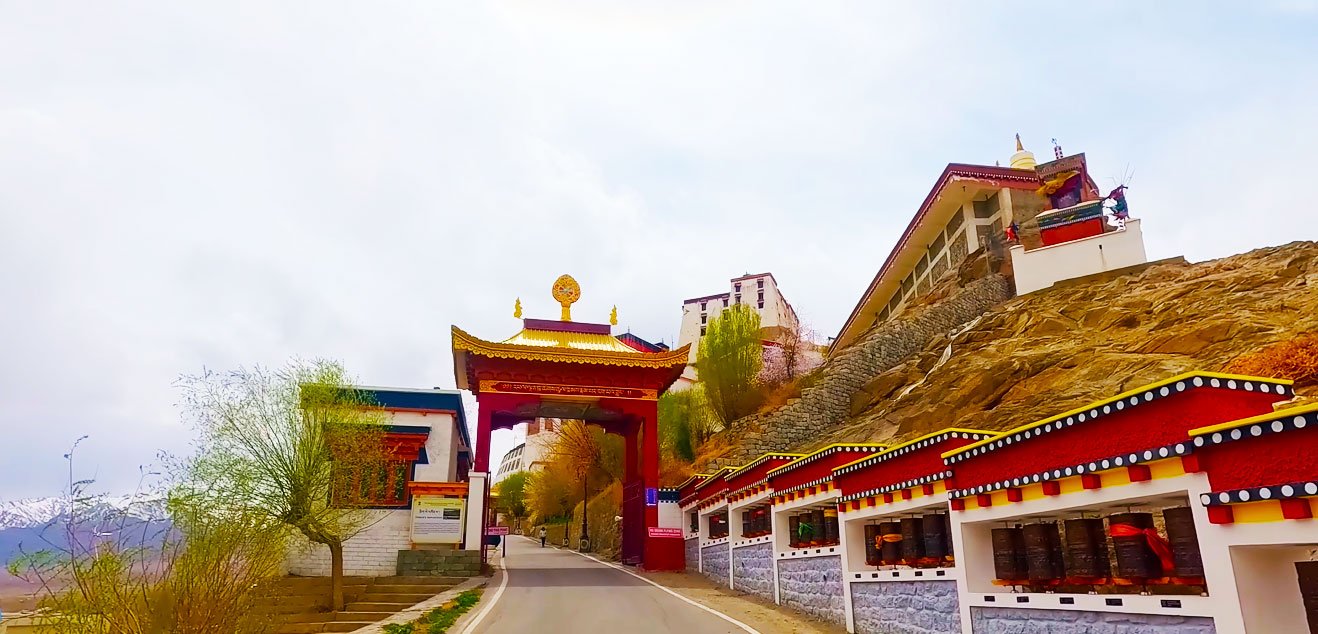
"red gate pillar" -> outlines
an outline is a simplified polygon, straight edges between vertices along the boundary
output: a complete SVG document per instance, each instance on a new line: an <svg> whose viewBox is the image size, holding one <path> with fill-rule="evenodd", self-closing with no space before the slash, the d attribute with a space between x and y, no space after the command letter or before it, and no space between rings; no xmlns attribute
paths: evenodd
<svg viewBox="0 0 1318 634"><path fill-rule="evenodd" d="M641 459L638 442L639 441L639 419L630 425L628 431L622 435L625 448L625 470L623 480L623 493L622 562L629 565L638 565L643 563L644 542L646 531L644 505L644 485L640 475L641 467Z"/></svg>
<svg viewBox="0 0 1318 634"><path fill-rule="evenodd" d="M648 570L683 570L685 553L683 540L664 537L654 537L649 535L648 528L659 526L658 496L660 459L657 414L657 402L646 402L639 424L641 429L642 479L646 497L645 505L644 567Z"/></svg>

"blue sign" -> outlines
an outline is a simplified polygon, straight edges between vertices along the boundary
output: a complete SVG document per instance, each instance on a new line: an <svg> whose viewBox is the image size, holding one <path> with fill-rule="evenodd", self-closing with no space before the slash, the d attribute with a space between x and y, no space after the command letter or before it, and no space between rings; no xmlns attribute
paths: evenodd
<svg viewBox="0 0 1318 634"><path fill-rule="evenodd" d="M658 492L657 488L647 488L645 490L645 502L646 506L657 506L658 502Z"/></svg>

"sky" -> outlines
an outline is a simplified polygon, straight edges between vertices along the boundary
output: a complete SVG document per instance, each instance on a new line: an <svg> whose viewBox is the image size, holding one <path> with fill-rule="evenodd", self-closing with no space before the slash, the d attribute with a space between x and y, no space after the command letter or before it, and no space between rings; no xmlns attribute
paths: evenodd
<svg viewBox="0 0 1318 634"><path fill-rule="evenodd" d="M1083 151L1101 188L1132 172L1128 201L1142 223L1149 257L1205 260L1318 235L1311 183L1318 122L1318 2L738 2L82 2L0 2L0 500L55 494L67 481L63 452L81 435L77 469L110 493L131 489L160 451L186 452L194 435L177 408L179 375L314 357L339 359L362 384L454 388L449 326L497 340L518 331L512 304L520 297L527 317L557 317L549 285L566 272L583 287L575 318L603 323L616 303L622 329L651 340L675 341L682 299L725 291L731 276L770 271L805 322L824 336L835 335L946 163L1007 163L1016 133L1043 160L1056 138L1068 153ZM494 462L514 441L503 433L492 445Z"/></svg>

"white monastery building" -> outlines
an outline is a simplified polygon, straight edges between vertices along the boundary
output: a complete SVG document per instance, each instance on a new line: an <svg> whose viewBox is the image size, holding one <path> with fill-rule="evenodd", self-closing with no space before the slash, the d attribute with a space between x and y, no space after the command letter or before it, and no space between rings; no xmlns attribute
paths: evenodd
<svg viewBox="0 0 1318 634"><path fill-rule="evenodd" d="M744 304L755 310L760 316L762 337L767 345L772 345L786 336L793 335L799 331L799 322L796 312L780 291L772 274L767 272L758 274L748 274L730 280L728 292L683 300L682 317L677 346L691 344L689 363L683 374L673 386L673 390L685 389L695 382L697 377L695 365L700 342L705 334L707 325L725 309L735 304Z"/></svg>

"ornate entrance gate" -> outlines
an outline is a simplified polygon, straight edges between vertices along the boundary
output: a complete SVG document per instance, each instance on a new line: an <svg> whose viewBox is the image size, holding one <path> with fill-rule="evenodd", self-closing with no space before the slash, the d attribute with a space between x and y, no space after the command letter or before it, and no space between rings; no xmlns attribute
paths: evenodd
<svg viewBox="0 0 1318 634"><path fill-rule="evenodd" d="M572 322L569 308L581 295L575 280L565 275L555 281L554 296L562 306L561 320L523 319L523 330L500 342L481 340L453 326L453 353L458 387L473 391L479 404L473 480L483 482L488 499L489 445L492 431L539 418L579 419L622 437L626 448L622 529L623 561L656 570L675 570L684 567L681 543L650 537L647 528L658 526L657 492L659 467L657 397L677 379L688 361L688 347L656 353L641 352L612 337L610 324ZM483 542L483 526L478 537Z"/></svg>

